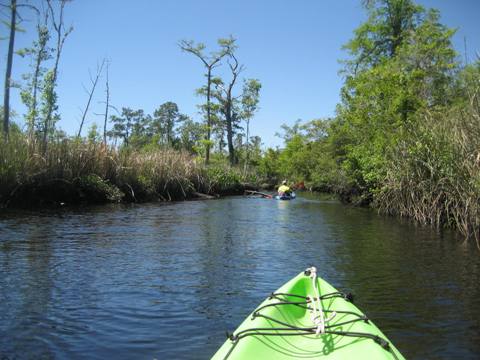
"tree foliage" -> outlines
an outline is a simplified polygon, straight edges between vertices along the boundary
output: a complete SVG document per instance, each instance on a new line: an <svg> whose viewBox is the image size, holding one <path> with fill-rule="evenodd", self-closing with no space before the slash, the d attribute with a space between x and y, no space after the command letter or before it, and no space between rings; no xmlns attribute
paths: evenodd
<svg viewBox="0 0 480 360"><path fill-rule="evenodd" d="M160 139L160 142L169 146L172 146L175 139L174 129L180 123L185 120L186 116L179 113L179 110L177 104L173 102L166 102L159 107L153 114L153 118L151 126L153 131L152 132L159 135Z"/></svg>
<svg viewBox="0 0 480 360"><path fill-rule="evenodd" d="M427 10L410 0L373 0L364 2L369 19L355 30L354 37L344 46L350 56L344 61L345 80L335 119L297 123L292 126L282 126L285 146L281 151L270 151L265 154L275 165L274 169L265 168L265 173L297 180L304 180L309 187L338 192L347 200L372 204L386 213L412 217L420 222L457 227L467 238L475 238L480 247L480 189L478 177L480 170L478 143L480 136L480 105L478 98L480 87L480 61L464 67L460 67L451 39L455 31L441 24L439 11Z"/></svg>

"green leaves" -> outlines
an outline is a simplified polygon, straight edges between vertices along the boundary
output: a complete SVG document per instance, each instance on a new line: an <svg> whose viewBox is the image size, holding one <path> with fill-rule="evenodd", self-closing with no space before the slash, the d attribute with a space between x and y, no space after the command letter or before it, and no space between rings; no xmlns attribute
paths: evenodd
<svg viewBox="0 0 480 360"><path fill-rule="evenodd" d="M379 0L368 2L367 10L369 15L368 21L355 30L355 37L343 47L350 52L351 59L345 61L347 73L354 74L358 72L380 64L384 61L395 57L399 48L407 39L410 33L415 30L422 18L424 10L421 6L416 5L410 0Z"/></svg>
<svg viewBox="0 0 480 360"><path fill-rule="evenodd" d="M174 130L175 126L186 119L185 115L179 113L179 110L177 104L173 102L166 102L161 105L158 109L154 111L153 116L152 127L153 133L160 134L161 142L164 144L171 146L173 143L175 137Z"/></svg>
<svg viewBox="0 0 480 360"><path fill-rule="evenodd" d="M227 38L221 38L217 41L219 49L208 54L204 53L205 46L201 43L196 44L192 41L183 40L179 42L180 48L184 51L192 54L201 60L205 68L206 84L196 90L196 94L205 98L206 102L198 105L205 119L206 129L205 138L208 142L202 143L205 147L205 159L208 164L210 157L210 148L218 143L218 150L221 154L226 144L228 147L229 159L231 166L239 162L239 153L243 151L242 138L246 137L246 162L248 162L250 138L249 123L258 109L259 97L261 86L259 80L255 79L244 80L242 93L238 95L237 86L239 82L239 75L245 68L239 63L235 53L237 49L236 39L231 35ZM228 80L214 74L215 69L223 65L227 65L230 71ZM241 122L245 122L246 133L243 132L244 128ZM197 145L195 149L203 149Z"/></svg>
<svg viewBox="0 0 480 360"><path fill-rule="evenodd" d="M150 119L144 116L144 112L142 109L136 110L131 110L133 109L123 107L122 110L121 116L111 116L111 120L113 123L113 127L110 133L114 137L122 138L127 147L132 136L137 144L137 146L141 144L145 145L145 141L142 138L145 134L148 128L148 123Z"/></svg>
<svg viewBox="0 0 480 360"><path fill-rule="evenodd" d="M258 106L259 102L260 92L262 85L258 79L244 79L243 90L241 98L241 113L239 117L242 119L251 119L256 111L258 110Z"/></svg>
<svg viewBox="0 0 480 360"><path fill-rule="evenodd" d="M351 56L345 63L345 83L341 91L341 103L337 108L337 117L327 120L315 120L305 123L298 121L292 126L282 125L285 148L276 152L270 151L263 156L276 166L272 169L264 165L265 173L304 181L313 188L360 194L366 198L378 197L399 187L408 192L403 176L414 183L428 183L430 189L458 179L466 179L465 173L473 174L473 166L466 154L477 154L475 137L466 134L480 134L479 126L466 121L462 125L459 121L473 115L472 104L471 96L478 93L479 65L471 66L459 73L451 38L455 31L440 24L438 11L426 10L409 0L373 0L367 2L368 20L355 31L353 38L345 47ZM453 110L457 111L456 120L443 116ZM447 129L455 129L455 141ZM395 195L399 199L408 194L400 192ZM470 164L467 171L459 164ZM428 189L419 187L419 192ZM398 206L409 206L397 202ZM469 179L477 177L469 175Z"/></svg>
<svg viewBox="0 0 480 360"><path fill-rule="evenodd" d="M439 15L435 10L426 11L409 0L379 0L370 2L368 9L370 18L356 30L355 36L346 46L353 58L347 62L346 72L351 74L347 79L342 90L342 103L339 107L338 115L341 120L341 153L346 154L342 167L347 170L358 185L370 192L380 186L388 171L392 154L408 132L417 127L419 119L416 114L425 109L446 104L449 100L447 94L451 81L451 69L455 67L455 54L450 41L453 31L438 23Z"/></svg>

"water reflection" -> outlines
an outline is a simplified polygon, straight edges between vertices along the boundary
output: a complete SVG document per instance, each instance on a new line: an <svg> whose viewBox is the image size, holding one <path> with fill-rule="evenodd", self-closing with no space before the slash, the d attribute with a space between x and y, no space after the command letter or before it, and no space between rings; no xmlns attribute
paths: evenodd
<svg viewBox="0 0 480 360"><path fill-rule="evenodd" d="M213 201L102 207L45 214L7 213L0 218L0 333L0 355L22 358L106 358L168 358L196 359L210 357L224 340L225 330L233 330L264 297L307 266L315 264L326 279L339 288L355 292L359 306L380 326L408 358L477 358L480 351L479 255L476 250L460 245L452 233L435 231L391 218L380 217L368 210L345 207L333 201L312 196L292 201L279 201L250 198L233 198Z"/></svg>

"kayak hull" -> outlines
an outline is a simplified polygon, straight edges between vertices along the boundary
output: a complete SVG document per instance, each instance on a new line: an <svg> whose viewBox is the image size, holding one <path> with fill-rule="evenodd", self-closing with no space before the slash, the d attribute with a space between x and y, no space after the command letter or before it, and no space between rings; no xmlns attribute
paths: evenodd
<svg viewBox="0 0 480 360"><path fill-rule="evenodd" d="M276 195L275 198L277 200L292 200L296 198L296 194L293 192L289 195L285 195L279 196L281 195Z"/></svg>
<svg viewBox="0 0 480 360"><path fill-rule="evenodd" d="M315 334L317 328L313 325L311 306L305 298L314 294L313 282L309 276L302 272L280 288L268 298L251 314L245 320L225 342L213 357L212 360L227 359L311 359L315 358L336 359L405 359L400 353L379 329L351 302L345 294L338 293L336 289L321 278L316 278L318 291L325 317L334 317L326 322L325 333ZM350 334L367 334L360 337Z"/></svg>

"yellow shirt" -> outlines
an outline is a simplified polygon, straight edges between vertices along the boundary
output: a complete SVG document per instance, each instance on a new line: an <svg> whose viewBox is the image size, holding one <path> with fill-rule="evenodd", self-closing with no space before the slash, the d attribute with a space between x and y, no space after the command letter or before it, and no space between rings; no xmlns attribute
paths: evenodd
<svg viewBox="0 0 480 360"><path fill-rule="evenodd" d="M281 185L278 189L278 193L286 193L292 191L289 189L291 188L286 185Z"/></svg>

